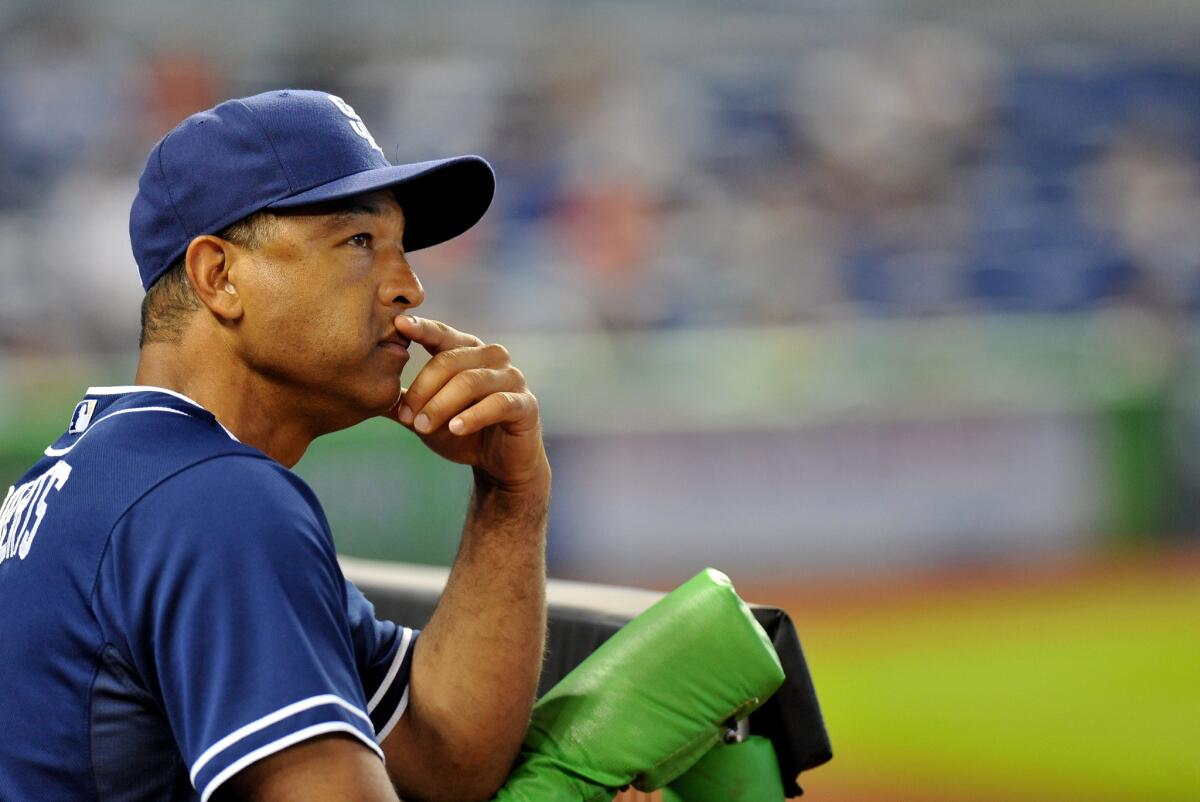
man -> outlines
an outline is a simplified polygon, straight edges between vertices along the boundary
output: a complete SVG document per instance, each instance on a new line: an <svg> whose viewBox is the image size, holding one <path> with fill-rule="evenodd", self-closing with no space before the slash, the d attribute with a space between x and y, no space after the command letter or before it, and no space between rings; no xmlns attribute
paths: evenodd
<svg viewBox="0 0 1200 802"><path fill-rule="evenodd" d="M483 216L495 183L488 164L475 156L391 167L354 110L335 95L293 89L230 101L186 119L152 149L131 212L130 237L144 286L142 350L134 386L89 389L62 436L9 492L0 515L0 669L7 686L0 698L0 798L7 800L364 800L488 798L504 780L522 740L536 688L545 634L544 541L550 478L535 399L503 348L410 312L425 296L406 254L461 234ZM326 518L311 491L290 470L314 438L381 414L395 419L442 457L473 467L474 488L460 547L444 596L422 633L375 620L370 604L340 575ZM414 342L432 354L429 363L402 389L401 375Z"/></svg>

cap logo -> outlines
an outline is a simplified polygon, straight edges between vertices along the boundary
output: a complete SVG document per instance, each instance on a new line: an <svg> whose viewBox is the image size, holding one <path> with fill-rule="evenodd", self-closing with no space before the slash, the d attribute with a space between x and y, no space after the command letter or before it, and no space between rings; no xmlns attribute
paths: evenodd
<svg viewBox="0 0 1200 802"><path fill-rule="evenodd" d="M355 112L353 108L338 96L331 95L327 95L328 99L349 119L351 126L355 133L369 143L371 147L383 154L382 148L376 142L366 127L360 116Z"/></svg>

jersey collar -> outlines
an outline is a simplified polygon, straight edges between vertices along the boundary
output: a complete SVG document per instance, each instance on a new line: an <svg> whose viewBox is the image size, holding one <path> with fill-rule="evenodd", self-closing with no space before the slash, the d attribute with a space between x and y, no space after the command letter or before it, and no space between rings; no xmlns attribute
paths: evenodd
<svg viewBox="0 0 1200 802"><path fill-rule="evenodd" d="M185 395L169 389L148 385L129 385L125 386L115 386L89 387L85 393L85 397L113 396L139 392L155 392L169 395L186 402L200 409L205 409L202 405Z"/></svg>
<svg viewBox="0 0 1200 802"><path fill-rule="evenodd" d="M89 387L85 393L85 398L106 399L110 397L127 395L137 393L156 393L168 395L191 406L218 425L233 441L240 442L236 436L218 420L214 414L192 398L173 390L151 385L124 385L122 386L98 386Z"/></svg>

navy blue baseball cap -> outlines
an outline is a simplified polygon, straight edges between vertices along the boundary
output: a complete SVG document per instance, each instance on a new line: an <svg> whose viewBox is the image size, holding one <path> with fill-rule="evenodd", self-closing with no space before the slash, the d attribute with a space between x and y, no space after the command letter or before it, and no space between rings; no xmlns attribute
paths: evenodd
<svg viewBox="0 0 1200 802"><path fill-rule="evenodd" d="M410 252L449 240L471 228L488 209L495 189L494 173L485 159L470 155L409 164L391 165L353 108L335 95L309 90L278 90L225 102L187 118L155 145L143 170L130 215L130 240L145 290L184 254L193 237L214 233L262 209L281 210L342 199L379 189L394 188L406 216L403 246Z"/></svg>

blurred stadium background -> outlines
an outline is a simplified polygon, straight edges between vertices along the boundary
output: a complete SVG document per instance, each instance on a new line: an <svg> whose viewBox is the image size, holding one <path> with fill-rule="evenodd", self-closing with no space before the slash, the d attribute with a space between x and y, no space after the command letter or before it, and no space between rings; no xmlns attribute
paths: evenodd
<svg viewBox="0 0 1200 802"><path fill-rule="evenodd" d="M393 161L477 151L497 166L500 194L483 224L455 243L413 257L429 293L425 313L508 345L542 400L556 483L550 550L552 575L668 589L708 564L729 572L746 598L788 608L804 640L834 744L835 761L801 780L813 800L1200 799L1200 151L1200 5L1188 0L1016 2L908 0L437 3L345 1L37 3L2 0L0 29L0 483L12 482L64 425L83 387L131 380L140 292L126 237L128 208L147 149L180 118L225 98L286 85L328 89L354 104ZM451 561L468 480L383 424L369 423L317 443L298 467L325 503L344 554L438 564Z"/></svg>

